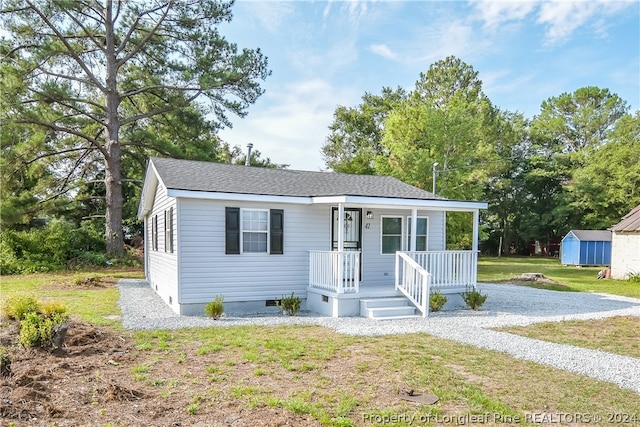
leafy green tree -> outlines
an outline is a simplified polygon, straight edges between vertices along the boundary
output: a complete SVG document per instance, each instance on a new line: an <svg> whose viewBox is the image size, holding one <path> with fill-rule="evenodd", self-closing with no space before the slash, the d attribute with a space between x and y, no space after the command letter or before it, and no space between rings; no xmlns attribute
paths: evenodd
<svg viewBox="0 0 640 427"><path fill-rule="evenodd" d="M640 111L633 115L628 114L618 120L606 143L593 151L585 160L584 166L574 171L572 178L568 188L572 196L571 208L582 213L580 225L585 228L605 229L618 222L620 218L640 203Z"/></svg>
<svg viewBox="0 0 640 427"><path fill-rule="evenodd" d="M595 149L607 142L608 138L616 123L626 112L628 108L626 102L615 94L611 94L609 90L590 86L577 89L574 93L564 93L557 97L550 98L542 103L541 112L533 121L533 131L554 142L557 146L555 151L569 153L578 152L586 148Z"/></svg>
<svg viewBox="0 0 640 427"><path fill-rule="evenodd" d="M2 92L9 100L0 111L2 123L27 125L36 130L29 137L30 152L37 156L47 156L49 173L57 175L60 193L76 180L95 173L100 167L104 172L107 253L120 256L123 250L122 214L123 202L123 153L129 147L140 156L146 149L157 152L171 151L168 145L159 144L156 138L144 139L142 135L149 136L150 123L191 114L209 114L216 119L210 125L212 133L221 126L229 126L228 112L242 116L262 92L258 81L268 76L267 61L259 49L241 51L218 32L218 24L230 21L232 3L212 0L124 1L106 0L102 3L88 0L4 0L0 12L0 29L9 36L0 43L3 84ZM25 141L18 139L12 148Z"/></svg>
<svg viewBox="0 0 640 427"><path fill-rule="evenodd" d="M362 97L363 102L356 107L339 106L334 113L334 122L329 126L330 132L325 143L321 149L326 165L336 172L363 174L376 174L375 158L385 151L381 143L385 131L384 124L386 118L393 109L408 96L400 86L394 90L388 87L384 87L380 96L367 93Z"/></svg>
<svg viewBox="0 0 640 427"><path fill-rule="evenodd" d="M482 83L471 66L454 57L448 57L431 65L427 73L421 75L408 99L395 107L385 122L385 131L382 143L386 151L376 159L376 170L380 173L389 174L418 187L428 190L433 188L433 165L438 162L436 191L438 195L454 199L481 199L487 186L495 185L489 180L507 166L513 145L519 141L511 137L505 137L510 131L510 124L506 115L494 107L482 90ZM447 234L449 247L470 247L471 223L463 214L452 213L447 216Z"/></svg>

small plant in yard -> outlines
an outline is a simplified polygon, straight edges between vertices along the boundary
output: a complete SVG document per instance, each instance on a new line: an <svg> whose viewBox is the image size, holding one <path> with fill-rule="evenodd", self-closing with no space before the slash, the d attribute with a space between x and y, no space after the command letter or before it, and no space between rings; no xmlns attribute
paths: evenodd
<svg viewBox="0 0 640 427"><path fill-rule="evenodd" d="M292 296L288 297L283 296L281 300L277 304L284 313L289 316L293 316L297 314L301 307L301 298L295 297L293 291L291 295Z"/></svg>
<svg viewBox="0 0 640 427"><path fill-rule="evenodd" d="M447 301L447 297L443 295L438 291L433 292L435 293L430 294L429 299L429 308L431 312L436 312L440 311Z"/></svg>
<svg viewBox="0 0 640 427"><path fill-rule="evenodd" d="M210 302L205 306L204 310L207 315L213 319L216 320L220 318L224 312L223 302L224 298L222 295L217 295L214 301Z"/></svg>
<svg viewBox="0 0 640 427"><path fill-rule="evenodd" d="M640 273L633 272L628 274L628 278L627 280L631 283L640 283Z"/></svg>
<svg viewBox="0 0 640 427"><path fill-rule="evenodd" d="M101 281L100 277L94 276L82 277L78 276L73 278L73 284L77 286L99 286L101 282Z"/></svg>
<svg viewBox="0 0 640 427"><path fill-rule="evenodd" d="M21 322L19 337L19 343L25 347L40 347L59 348L62 344L67 328L66 322L68 319L68 315L59 313L47 316L32 312L26 314L25 318Z"/></svg>
<svg viewBox="0 0 640 427"><path fill-rule="evenodd" d="M41 314L46 317L51 317L57 314L63 314L67 312L67 307L62 304L58 302L52 301L50 302L45 302L40 304L41 308Z"/></svg>
<svg viewBox="0 0 640 427"><path fill-rule="evenodd" d="M473 287L468 286L465 292L464 291L461 295L467 306L473 310L479 310L487 299L487 295L481 293Z"/></svg>
<svg viewBox="0 0 640 427"><path fill-rule="evenodd" d="M37 300L34 296L26 294L14 294L4 299L4 301L1 308L3 315L12 320L21 320L25 318L28 313L38 313L41 311L41 307Z"/></svg>

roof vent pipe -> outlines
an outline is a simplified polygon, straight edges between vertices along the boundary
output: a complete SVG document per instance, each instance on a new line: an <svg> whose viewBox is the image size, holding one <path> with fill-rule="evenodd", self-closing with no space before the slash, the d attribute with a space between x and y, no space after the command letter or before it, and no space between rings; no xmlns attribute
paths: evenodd
<svg viewBox="0 0 640 427"><path fill-rule="evenodd" d="M250 166L251 152L253 145L252 143L248 143L247 146L247 154L245 164L245 166Z"/></svg>

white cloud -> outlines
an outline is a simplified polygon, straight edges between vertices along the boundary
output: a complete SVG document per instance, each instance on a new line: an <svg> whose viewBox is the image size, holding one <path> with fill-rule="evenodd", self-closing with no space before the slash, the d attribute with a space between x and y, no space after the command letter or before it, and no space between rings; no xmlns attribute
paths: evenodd
<svg viewBox="0 0 640 427"><path fill-rule="evenodd" d="M253 106L250 114L244 119L236 121L233 129L226 129L221 134L222 139L233 145L239 145L244 149L247 143L252 142L255 148L261 152L264 157L270 157L273 162L291 164L290 169L319 170L326 168L322 159L320 150L328 133L328 127L333 119L333 114L338 104L350 105L361 95L350 89L341 88L337 89L325 80L316 79L291 83L274 91L269 91L264 95L265 99Z"/></svg>
<svg viewBox="0 0 640 427"><path fill-rule="evenodd" d="M475 7L480 13L485 26L489 28L494 28L504 23L511 21L518 21L523 19L533 11L536 6L536 2L532 1L500 1L490 0L488 1L480 1L475 3Z"/></svg>
<svg viewBox="0 0 640 427"><path fill-rule="evenodd" d="M397 54L392 51L391 50L387 45L383 44L374 44L369 47L369 48L372 52L381 56L385 58L394 60L397 59Z"/></svg>
<svg viewBox="0 0 640 427"><path fill-rule="evenodd" d="M514 0L509 1L484 0L473 2L475 9L480 14L480 18L484 23L484 28L492 31L509 23L516 23L526 20L530 15L535 19L535 23L546 27L545 39L544 43L548 45L554 45L562 43L569 39L574 34L576 30L584 26L591 26L598 35L606 35L607 22L605 17L617 14L624 10L637 4L634 0L605 1L601 0L585 1L586 0L564 1L557 0L549 1Z"/></svg>
<svg viewBox="0 0 640 427"><path fill-rule="evenodd" d="M244 7L244 11L255 20L266 30L272 34L276 33L282 28L295 12L295 6L292 2L284 1L248 1L246 0L237 2L236 7Z"/></svg>

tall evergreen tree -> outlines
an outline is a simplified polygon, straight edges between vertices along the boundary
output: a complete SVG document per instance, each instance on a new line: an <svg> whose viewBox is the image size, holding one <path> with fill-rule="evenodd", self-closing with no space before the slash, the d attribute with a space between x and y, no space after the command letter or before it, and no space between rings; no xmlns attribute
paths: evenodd
<svg viewBox="0 0 640 427"><path fill-rule="evenodd" d="M212 0L143 0L134 2L113 0L4 0L0 12L0 29L10 35L0 43L2 69L2 95L9 101L2 105L0 122L25 125L33 129L28 142L33 155L49 159L49 172L58 176L61 190L100 162L104 175L106 202L106 229L107 253L120 256L123 250L122 214L123 204L123 153L127 146L159 152L176 150L150 137L149 125L194 111L215 117L210 129L229 125L228 112L242 116L262 92L258 81L268 76L267 61L259 50L239 49L220 34L218 25L231 20L231 2ZM139 129L147 129L144 139ZM24 144L20 138L13 144Z"/></svg>

